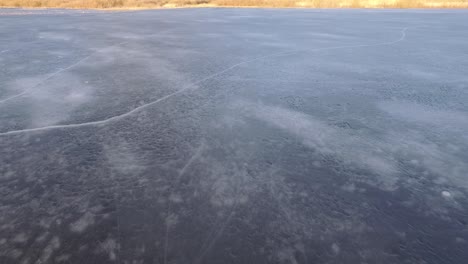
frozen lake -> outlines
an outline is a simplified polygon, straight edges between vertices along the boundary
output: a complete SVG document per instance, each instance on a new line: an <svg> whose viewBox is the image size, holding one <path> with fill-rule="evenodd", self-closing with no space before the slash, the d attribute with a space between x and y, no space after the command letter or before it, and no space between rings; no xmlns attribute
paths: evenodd
<svg viewBox="0 0 468 264"><path fill-rule="evenodd" d="M194 263L466 263L468 244L468 11L422 10L184 9L120 12L0 9L0 264L35 263L73 263L86 264L121 263Z"/></svg>

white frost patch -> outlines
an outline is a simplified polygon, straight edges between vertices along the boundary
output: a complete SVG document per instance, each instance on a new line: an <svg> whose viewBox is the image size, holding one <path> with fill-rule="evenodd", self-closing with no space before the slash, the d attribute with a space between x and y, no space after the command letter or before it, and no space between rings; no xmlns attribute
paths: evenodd
<svg viewBox="0 0 468 264"><path fill-rule="evenodd" d="M415 66L406 66L405 68L405 72L411 76L422 79L427 80L436 80L442 78L436 72L425 69L416 68Z"/></svg>
<svg viewBox="0 0 468 264"><path fill-rule="evenodd" d="M285 247L277 249L277 258L279 262L279 263L283 263L298 264L299 262L296 257L298 252L298 248L290 247ZM301 252L302 254L304 253L302 252Z"/></svg>
<svg viewBox="0 0 468 264"><path fill-rule="evenodd" d="M236 200L234 199L236 198L232 193L231 181L228 180L223 178L218 179L212 186L214 192L212 196L211 197L211 203L217 206L230 206L234 205Z"/></svg>
<svg viewBox="0 0 468 264"><path fill-rule="evenodd" d="M41 32L38 37L42 39L58 40L63 41L68 41L72 39L72 37L70 34L51 32Z"/></svg>
<svg viewBox="0 0 468 264"><path fill-rule="evenodd" d="M41 243L49 236L49 232L45 232L43 233L36 238L35 241L37 243Z"/></svg>
<svg viewBox="0 0 468 264"><path fill-rule="evenodd" d="M169 197L169 199L170 201L175 203L179 203L183 202L183 200L181 196L182 195L172 193Z"/></svg>
<svg viewBox="0 0 468 264"><path fill-rule="evenodd" d="M407 162L423 170L422 176L435 175L438 182L443 178L445 182L468 189L468 182L465 177L468 173L468 163L462 157L463 146L459 147L452 144L440 144L427 138L424 132L417 129L401 129L389 130L377 137L362 130L344 129L330 125L310 115L282 107L270 106L259 103L238 101L233 106L238 113L261 120L269 125L279 128L295 136L320 155L334 156L345 168L356 168L369 170L375 177L358 179L385 190L394 190L398 184L412 184L411 179L400 176L406 173L401 169L401 162ZM386 102L378 106L387 112L402 118L407 118L410 122L418 121L434 124L441 123L441 125L431 126L438 130L444 125L450 129L443 129L451 132L468 130L468 117L460 112L434 110L422 106L404 103ZM378 120L376 124L370 124L377 126L382 121Z"/></svg>
<svg viewBox="0 0 468 264"><path fill-rule="evenodd" d="M396 172L395 164L392 163L394 162L389 162L386 157L369 156L365 155L366 156L361 157L361 163L366 165L365 166L378 173L383 175L392 173Z"/></svg>
<svg viewBox="0 0 468 264"><path fill-rule="evenodd" d="M108 34L110 37L121 39L130 40L138 40L144 38L141 36L136 34L125 32L117 32Z"/></svg>
<svg viewBox="0 0 468 264"><path fill-rule="evenodd" d="M0 95L0 103L3 103L9 101L13 101L18 99L22 97L20 96L26 93L30 88L35 86L39 84L45 77L41 76L34 76L36 77L19 78L5 84L5 88L11 92L7 93L7 95Z"/></svg>
<svg viewBox="0 0 468 264"><path fill-rule="evenodd" d="M69 103L74 104L80 104L86 101L87 100L87 96L86 92L78 90L74 90L76 91L72 91L66 95L65 94L64 100Z"/></svg>
<svg viewBox="0 0 468 264"><path fill-rule="evenodd" d="M70 230L77 233L80 233L84 231L90 226L94 224L95 220L94 221L94 216L92 213L88 212L87 212L76 221L74 222L70 225Z"/></svg>
<svg viewBox="0 0 468 264"><path fill-rule="evenodd" d="M358 39L357 37L349 35L339 34L328 33L320 32L304 32L303 34L313 37L323 39L342 40L347 40Z"/></svg>
<svg viewBox="0 0 468 264"><path fill-rule="evenodd" d="M55 124L65 120L76 110L82 105L91 101L95 98L92 98L93 88L88 85L84 85L80 79L70 74L62 72L60 75L47 80L42 83L27 87L26 92L21 98L21 100L16 100L17 103L26 109L29 113L31 121L30 120L31 127L41 127ZM44 79L48 78L45 75Z"/></svg>
<svg viewBox="0 0 468 264"><path fill-rule="evenodd" d="M125 61L125 65L129 64L140 65L139 72L140 78L146 77L148 79L166 82L179 87L194 86L191 78L179 70L171 61L162 56L140 50L130 49L124 46L114 45L100 50L93 54L93 59L83 61L79 66L98 70L102 70L102 67L117 66L124 66L120 64ZM170 55L171 58L178 57L185 58L190 56L195 51L187 49L180 49L176 48ZM121 79L121 86L115 89L119 89L133 84L134 77L130 76L129 78ZM125 95L129 90L125 88ZM126 79L131 82L126 83ZM137 87L132 88L137 89Z"/></svg>
<svg viewBox="0 0 468 264"><path fill-rule="evenodd" d="M17 234L13 239L13 242L19 243L23 243L27 241L28 238L25 233L21 233Z"/></svg>
<svg viewBox="0 0 468 264"><path fill-rule="evenodd" d="M462 129L468 127L468 115L464 113L456 111L436 109L426 106L414 103L402 101L386 101L382 102L378 105L380 109L389 114L398 117L398 118L407 120L411 122L421 122L436 125L453 128L457 128Z"/></svg>
<svg viewBox="0 0 468 264"><path fill-rule="evenodd" d="M165 220L166 224L168 227L172 227L176 225L178 222L178 215L174 214L175 213L171 213L168 215L167 216Z"/></svg>
<svg viewBox="0 0 468 264"><path fill-rule="evenodd" d="M59 238L55 236L50 240L48 244L44 249L39 260L36 261L36 264L47 263L53 252L59 248L60 248L60 240Z"/></svg>
<svg viewBox="0 0 468 264"><path fill-rule="evenodd" d="M107 145L104 147L106 156L112 168L113 168L119 172L128 175L137 175L144 170L144 166L142 165L138 155L139 151L125 141L120 139L116 139L112 141L112 145Z"/></svg>
<svg viewBox="0 0 468 264"><path fill-rule="evenodd" d="M66 254L62 254L64 255L57 256L55 259L55 261L59 263L62 262L68 262L68 261L70 257L70 255Z"/></svg>
<svg viewBox="0 0 468 264"><path fill-rule="evenodd" d="M340 252L340 247L337 245L339 244L333 243L331 247L332 250L335 255L339 254Z"/></svg>
<svg viewBox="0 0 468 264"><path fill-rule="evenodd" d="M247 102L241 102L236 106L243 111L247 111L248 114L252 114L257 118L272 125L282 129L300 138L307 145L323 155L332 155L338 158L345 164L367 169L380 176L375 178L381 188L390 190L394 189L397 179L395 175L397 168L396 163L393 156L382 151L383 143L353 133L352 131L331 126L309 115L303 113L280 107L266 106L262 104L255 104Z"/></svg>
<svg viewBox="0 0 468 264"><path fill-rule="evenodd" d="M107 238L105 241L100 244L100 249L108 254L109 258L111 261L115 261L117 258L116 251L118 248L118 244L115 240L111 238Z"/></svg>
<svg viewBox="0 0 468 264"><path fill-rule="evenodd" d="M14 177L15 176L15 172L10 170L8 170L4 173L0 174L0 179L4 180L8 180Z"/></svg>
<svg viewBox="0 0 468 264"><path fill-rule="evenodd" d="M468 182L465 177L468 173L468 163L460 155L459 150L454 149L449 146L441 144L437 144L429 140L425 139L424 135L415 131L402 133L400 132L392 131L388 133L386 140L387 144L384 149L396 156L403 157L417 157L418 165L428 171L439 176L434 181L434 183L441 183L450 184L468 189ZM423 173L423 175L427 175L427 173Z"/></svg>
<svg viewBox="0 0 468 264"><path fill-rule="evenodd" d="M349 183L351 184L347 184L343 186L342 185L342 189L349 192L354 192L356 191L356 187L354 183Z"/></svg>
<svg viewBox="0 0 468 264"><path fill-rule="evenodd" d="M447 198L451 198L452 196L452 194L448 191L442 191L441 193L443 197Z"/></svg>
<svg viewBox="0 0 468 264"><path fill-rule="evenodd" d="M24 253L21 250L17 249L12 249L11 251L10 249L6 255L11 258L16 259L17 259Z"/></svg>
<svg viewBox="0 0 468 264"><path fill-rule="evenodd" d="M465 177L468 173L468 164L463 157L463 147L467 147L467 145L442 144L426 139L425 132L406 130L408 131L390 131L388 137L389 145L388 149L393 152L409 156L416 157L411 163L425 168L429 171L436 174L440 177L439 182L445 181L468 189L468 182ZM428 133L435 134L443 140L450 142L455 138L468 140L468 114L462 112L450 110L442 110L414 103L399 101L386 101L379 104L379 108L392 116L410 123L414 123L428 126Z"/></svg>

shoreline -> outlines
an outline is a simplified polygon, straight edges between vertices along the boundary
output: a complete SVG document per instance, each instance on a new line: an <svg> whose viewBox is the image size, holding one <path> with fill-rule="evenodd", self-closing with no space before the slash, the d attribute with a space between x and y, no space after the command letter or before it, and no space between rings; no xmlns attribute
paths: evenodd
<svg viewBox="0 0 468 264"><path fill-rule="evenodd" d="M466 5L458 7L442 6L405 7L387 6L346 6L340 7L332 6L328 7L324 6L323 7L305 6L281 6L261 5L255 6L247 5L245 6L241 5L237 6L231 5L202 4L198 5L179 5L151 6L132 6L110 7L85 7L63 6L56 5L44 6L4 6L0 5L0 9L36 10L50 10L54 9L73 10L86 10L109 11L131 11L154 10L188 9L211 8L223 9L226 8L253 9L297 9L336 10L356 9L377 10L435 10L439 9L444 10L461 10L468 9L468 2Z"/></svg>

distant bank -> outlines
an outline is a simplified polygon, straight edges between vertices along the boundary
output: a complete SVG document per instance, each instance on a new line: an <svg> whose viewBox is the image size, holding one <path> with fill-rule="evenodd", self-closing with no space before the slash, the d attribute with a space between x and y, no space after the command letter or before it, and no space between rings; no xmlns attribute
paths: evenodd
<svg viewBox="0 0 468 264"><path fill-rule="evenodd" d="M44 8L48 7L55 8L140 8L164 8L187 7L275 7L279 8L283 7L314 8L468 8L468 0L0 0L0 7L29 7Z"/></svg>

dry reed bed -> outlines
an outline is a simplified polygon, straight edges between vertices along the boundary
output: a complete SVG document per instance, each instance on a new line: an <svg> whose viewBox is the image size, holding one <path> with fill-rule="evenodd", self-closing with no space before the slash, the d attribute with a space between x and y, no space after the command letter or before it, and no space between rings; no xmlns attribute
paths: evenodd
<svg viewBox="0 0 468 264"><path fill-rule="evenodd" d="M47 7L70 8L148 8L171 7L177 7L188 6L192 7L203 6L218 6L241 7L297 7L320 8L468 8L468 0L0 0L0 6L7 7Z"/></svg>

